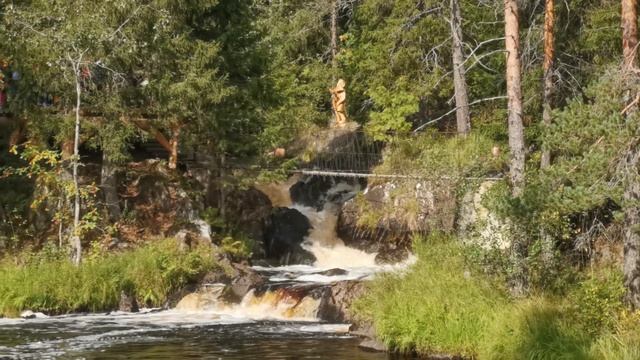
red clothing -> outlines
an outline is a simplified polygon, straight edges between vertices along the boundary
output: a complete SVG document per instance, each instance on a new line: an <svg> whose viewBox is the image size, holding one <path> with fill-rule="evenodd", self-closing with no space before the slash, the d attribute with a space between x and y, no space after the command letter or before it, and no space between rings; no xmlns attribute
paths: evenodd
<svg viewBox="0 0 640 360"><path fill-rule="evenodd" d="M0 108L4 107L6 105L7 99L7 95L5 91L3 90L1 91L0 92Z"/></svg>

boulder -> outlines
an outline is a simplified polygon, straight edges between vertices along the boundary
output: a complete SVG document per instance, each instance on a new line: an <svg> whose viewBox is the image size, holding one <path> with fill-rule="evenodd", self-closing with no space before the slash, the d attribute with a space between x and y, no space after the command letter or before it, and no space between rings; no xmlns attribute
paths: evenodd
<svg viewBox="0 0 640 360"><path fill-rule="evenodd" d="M22 311L20 315L20 318L25 319L32 319L37 318L39 319L48 318L49 316L41 312L34 312L30 310L24 310L26 311Z"/></svg>
<svg viewBox="0 0 640 360"><path fill-rule="evenodd" d="M318 318L324 321L335 323L355 323L357 320L350 308L354 301L364 295L366 291L366 287L364 283L359 281L340 281L325 287L324 293L322 293L322 299L318 311Z"/></svg>
<svg viewBox="0 0 640 360"><path fill-rule="evenodd" d="M24 310L26 311L22 311L20 315L20 318L25 319L32 319L36 318L36 316L34 312L30 310Z"/></svg>
<svg viewBox="0 0 640 360"><path fill-rule="evenodd" d="M336 276L345 275L349 272L345 270L338 268L335 268L331 269L323 271L314 274L320 275L327 276Z"/></svg>
<svg viewBox="0 0 640 360"><path fill-rule="evenodd" d="M326 195L329 189L334 186L334 182L333 178L316 176L310 176L302 179L291 186L290 191L291 199L293 203L314 208L318 211L322 210L327 200Z"/></svg>
<svg viewBox="0 0 640 360"><path fill-rule="evenodd" d="M267 279L262 275L249 267L240 265L235 265L236 276L231 281L224 291L224 300L231 302L240 302L250 290L260 287L266 283Z"/></svg>
<svg viewBox="0 0 640 360"><path fill-rule="evenodd" d="M508 221L501 219L497 214L493 213L483 205L483 196L497 183L493 181L485 181L476 188L469 191L463 196L460 207L456 224L457 231L460 238L467 242L489 249L508 249L511 245L512 229Z"/></svg>
<svg viewBox="0 0 640 360"><path fill-rule="evenodd" d="M366 351L379 352L385 352L389 351L388 347L383 343L379 340L375 338L365 338L358 346Z"/></svg>
<svg viewBox="0 0 640 360"><path fill-rule="evenodd" d="M263 241L267 227L268 227L272 210L272 204L268 196L254 187L250 187L246 189L235 189L228 193L225 198L225 217L226 225L232 228L239 229L252 240L254 241L255 246L252 250L254 258L260 258L264 257L264 250ZM207 204L211 207L218 207L218 200L219 192L215 192L207 196Z"/></svg>
<svg viewBox="0 0 640 360"><path fill-rule="evenodd" d="M136 299L134 295L130 292L125 291L121 291L119 304L117 309L122 312L126 312L135 313L139 311L139 307Z"/></svg>
<svg viewBox="0 0 640 360"><path fill-rule="evenodd" d="M224 292L225 286L224 284L206 284L201 287L195 292L188 294L181 299L176 306L176 310L187 311L194 311L211 310L216 308Z"/></svg>
<svg viewBox="0 0 640 360"><path fill-rule="evenodd" d="M291 264L312 264L316 259L311 253L303 249L301 245L309 233L311 226L309 219L296 209L288 208L275 208L270 217L270 224L265 233L264 246L266 257L275 260L280 264L286 265Z"/></svg>
<svg viewBox="0 0 640 360"><path fill-rule="evenodd" d="M323 210L327 203L341 204L355 196L356 192L360 190L363 185L359 179L321 176L305 176L290 187L290 196L293 203L313 208L319 211Z"/></svg>
<svg viewBox="0 0 640 360"><path fill-rule="evenodd" d="M454 189L448 183L408 180L400 183L390 182L370 186L359 196L344 203L339 214L337 229L338 236L349 246L371 253L379 253L376 259L377 263L393 263L406 259L410 252L412 237L416 234L426 234L433 230L448 232L452 231L454 227L456 204Z"/></svg>

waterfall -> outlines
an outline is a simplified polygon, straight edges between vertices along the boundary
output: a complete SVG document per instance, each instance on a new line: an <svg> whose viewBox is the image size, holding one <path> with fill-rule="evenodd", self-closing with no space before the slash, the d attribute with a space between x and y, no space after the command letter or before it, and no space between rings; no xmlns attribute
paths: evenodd
<svg viewBox="0 0 640 360"><path fill-rule="evenodd" d="M175 309L186 313L202 311L224 317L258 320L316 321L321 319L321 314L328 288L341 281L371 279L376 273L402 270L415 261L414 256L402 263L391 265L377 265L375 261L376 254L349 247L337 236L337 222L342 203L354 197L360 189L360 185L334 181L332 186L321 195L324 206L320 209L293 202L290 193L290 187L300 179L295 178L284 183L258 186L270 199L274 206L291 208L297 210L309 220L312 227L300 247L312 254L316 260L312 265L295 264L275 267L255 266L251 268L268 278L267 284L258 288L249 289L240 302L231 303L224 299L224 284L211 284L198 292L186 296Z"/></svg>

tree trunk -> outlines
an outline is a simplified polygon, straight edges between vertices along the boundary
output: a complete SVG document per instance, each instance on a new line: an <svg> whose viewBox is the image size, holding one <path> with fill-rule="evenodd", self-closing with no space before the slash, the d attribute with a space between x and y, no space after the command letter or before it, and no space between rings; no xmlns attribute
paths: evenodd
<svg viewBox="0 0 640 360"><path fill-rule="evenodd" d="M626 289L625 299L630 308L634 310L640 309L640 206L640 178L638 170L640 151L636 140L625 154L622 171L625 179L625 187L623 195L623 203L625 227L624 240L624 258L623 265L624 285ZM637 0L622 0L621 19L622 19L623 71L634 69L637 65L636 56L636 48L638 44L637 27ZM637 105L631 105L628 114L637 110Z"/></svg>
<svg viewBox="0 0 640 360"><path fill-rule="evenodd" d="M103 151L101 173L101 182L100 187L102 190L104 196L105 206L107 210L110 221L115 222L121 217L121 211L119 203L119 198L117 190L117 169L113 164L105 151Z"/></svg>
<svg viewBox="0 0 640 360"><path fill-rule="evenodd" d="M332 0L331 9L331 30L330 28L331 36L331 56L333 75L333 81L334 83L337 76L337 68L338 38L338 0Z"/></svg>
<svg viewBox="0 0 640 360"><path fill-rule="evenodd" d="M74 140L70 138L63 141L61 147L61 156L63 160L71 160L73 156L74 152Z"/></svg>
<svg viewBox="0 0 640 360"><path fill-rule="evenodd" d="M622 0L621 7L622 36L623 54L623 64L625 69L634 68L637 66L636 56L638 41L637 16L637 0Z"/></svg>
<svg viewBox="0 0 640 360"><path fill-rule="evenodd" d="M624 284L626 291L626 295L625 299L628 305L634 310L640 309L640 217L640 179L638 175L638 159L640 156L636 145L625 154L624 165L625 180L624 203L624 216L625 222L624 245L624 260L623 264Z"/></svg>
<svg viewBox="0 0 640 360"><path fill-rule="evenodd" d="M470 119L470 113L464 61L462 33L461 22L462 24L461 11L459 5L458 0L450 0L451 14L452 51L454 86L456 105L456 109L457 129L458 135L465 136L469 134L471 126Z"/></svg>
<svg viewBox="0 0 640 360"><path fill-rule="evenodd" d="M132 122L139 128L153 135L157 142L169 153L168 166L171 169L176 169L177 165L179 150L179 137L181 129L181 125L174 125L172 128L172 132L171 139L167 139L163 133L144 120L131 119Z"/></svg>
<svg viewBox="0 0 640 360"><path fill-rule="evenodd" d="M20 144L25 140L26 124L26 120L22 119L21 119L17 121L16 127L12 132L9 138L9 147L11 150L11 148Z"/></svg>
<svg viewBox="0 0 640 360"><path fill-rule="evenodd" d="M171 141L170 139L169 143L170 147L170 151L169 162L168 167L174 171L177 167L178 158L179 150L179 140L181 129L181 125L176 125L172 127Z"/></svg>
<svg viewBox="0 0 640 360"><path fill-rule="evenodd" d="M506 73L508 105L508 125L510 156L510 177L512 185L512 193L514 197L521 196L524 186L525 155L524 134L522 114L521 70L519 51L519 27L518 8L516 0L505 0L505 42L507 54Z"/></svg>
<svg viewBox="0 0 640 360"><path fill-rule="evenodd" d="M543 74L544 78L543 99L543 126L550 127L552 120L552 98L554 90L553 73L555 48L554 47L554 25L555 21L554 0L546 0L545 5L544 40L544 51ZM541 160L541 168L545 168L549 166L551 162L551 155L549 149L543 149Z"/></svg>
<svg viewBox="0 0 640 360"><path fill-rule="evenodd" d="M79 232L80 218L80 208L81 206L79 178L78 172L79 162L80 123L80 117L81 95L82 92L80 80L80 62L79 60L75 67L76 99L75 119L74 154L72 164L73 168L74 198L73 229L73 234L71 240L72 245L74 249L73 260L74 264L78 266L81 262L82 254L82 246Z"/></svg>
<svg viewBox="0 0 640 360"><path fill-rule="evenodd" d="M220 165L219 170L220 182L220 194L218 207L220 216L224 219L226 215L226 186L225 188L226 182L226 157L224 149L220 155L220 159L219 163Z"/></svg>

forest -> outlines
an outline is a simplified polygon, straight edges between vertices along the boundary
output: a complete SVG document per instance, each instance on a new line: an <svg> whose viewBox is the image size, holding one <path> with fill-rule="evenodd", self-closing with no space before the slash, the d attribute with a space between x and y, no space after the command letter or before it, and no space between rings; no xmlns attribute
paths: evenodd
<svg viewBox="0 0 640 360"><path fill-rule="evenodd" d="M377 274L349 305L354 321L370 327L370 336L390 352L464 359L639 359L640 353L640 81L637 0L108 0L0 0L0 318L17 317L27 309L53 316L72 313L111 311L129 294L148 307L164 307L214 273L227 273L229 285L255 267L306 264L312 252L318 268L322 258L303 241L319 227L312 216L293 205L298 204L335 214L340 244L377 254L376 265L418 259L406 271ZM289 190L293 206L274 200L273 188L298 181ZM299 241L277 235L279 231L295 232L303 226ZM344 196L340 183L357 189Z"/></svg>

